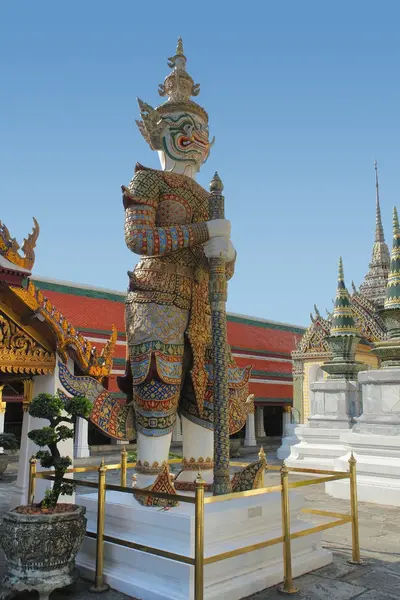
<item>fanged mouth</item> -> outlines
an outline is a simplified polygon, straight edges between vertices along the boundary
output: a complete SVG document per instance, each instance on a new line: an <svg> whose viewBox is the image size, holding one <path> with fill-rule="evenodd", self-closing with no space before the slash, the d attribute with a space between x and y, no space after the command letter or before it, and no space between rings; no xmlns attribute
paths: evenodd
<svg viewBox="0 0 400 600"><path fill-rule="evenodd" d="M179 146L186 148L192 145L200 146L201 147L206 149L209 145L209 143L201 140L194 136L191 138L185 137L181 137L179 140Z"/></svg>

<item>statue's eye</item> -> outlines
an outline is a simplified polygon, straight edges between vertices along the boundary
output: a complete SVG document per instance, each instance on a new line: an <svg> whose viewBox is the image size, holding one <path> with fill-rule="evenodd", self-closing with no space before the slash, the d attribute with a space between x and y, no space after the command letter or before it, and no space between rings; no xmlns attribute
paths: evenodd
<svg viewBox="0 0 400 600"><path fill-rule="evenodd" d="M182 129L183 129L184 132L189 138L192 134L192 130L193 128L191 124L185 124Z"/></svg>

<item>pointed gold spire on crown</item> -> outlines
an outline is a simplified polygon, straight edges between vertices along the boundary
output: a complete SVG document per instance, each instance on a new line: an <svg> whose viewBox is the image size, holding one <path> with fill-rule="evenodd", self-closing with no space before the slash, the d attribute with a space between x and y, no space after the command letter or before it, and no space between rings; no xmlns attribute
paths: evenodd
<svg viewBox="0 0 400 600"><path fill-rule="evenodd" d="M168 59L168 65L173 71L165 78L164 83L159 85L159 95L163 97L168 96L167 102L188 102L191 96L197 96L200 91L200 84L195 84L192 78L186 71L186 64L187 60L183 50L183 43L182 38L179 38L177 43L176 54Z"/></svg>

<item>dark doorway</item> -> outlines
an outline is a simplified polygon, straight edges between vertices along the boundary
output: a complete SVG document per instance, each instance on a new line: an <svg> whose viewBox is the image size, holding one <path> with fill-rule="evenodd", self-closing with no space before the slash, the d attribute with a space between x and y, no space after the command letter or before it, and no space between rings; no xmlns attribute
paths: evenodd
<svg viewBox="0 0 400 600"><path fill-rule="evenodd" d="M282 436L282 420L283 406L264 406L264 426L267 437L275 437Z"/></svg>
<svg viewBox="0 0 400 600"><path fill-rule="evenodd" d="M7 402L5 415L4 428L5 433L13 433L18 439L19 442L21 438L22 427L23 413L22 402Z"/></svg>

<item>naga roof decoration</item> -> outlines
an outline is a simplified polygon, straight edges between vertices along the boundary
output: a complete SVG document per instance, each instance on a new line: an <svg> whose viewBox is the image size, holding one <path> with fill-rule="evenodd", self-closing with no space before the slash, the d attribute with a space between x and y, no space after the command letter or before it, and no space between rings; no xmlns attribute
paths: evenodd
<svg viewBox="0 0 400 600"><path fill-rule="evenodd" d="M353 311L348 291L345 285L342 256L339 260L338 278L338 282L335 302L331 322L330 336L334 337L339 336L354 336L359 334L353 315Z"/></svg>
<svg viewBox="0 0 400 600"><path fill-rule="evenodd" d="M393 208L393 239L391 255L391 260L385 299L384 306L385 310L400 309L400 230L398 216L396 207Z"/></svg>
<svg viewBox="0 0 400 600"><path fill-rule="evenodd" d="M0 255L10 263L28 272L31 272L35 261L35 255L34 250L40 231L38 223L35 218L33 218L34 226L31 233L24 240L22 247L22 249L14 237L12 238L7 227L0 220ZM23 257L19 252L21 249L23 253Z"/></svg>
<svg viewBox="0 0 400 600"><path fill-rule="evenodd" d="M369 266L369 270L365 277L364 281L360 286L360 293L365 297L374 302L378 308L382 308L385 298L387 281L390 264L390 259L388 247L385 241L381 217L379 193L379 185L377 165L375 160L376 196L376 216L375 239L372 252L372 258Z"/></svg>
<svg viewBox="0 0 400 600"><path fill-rule="evenodd" d="M105 346L100 354L94 346L84 337L79 333L44 295L42 291L29 280L27 288L22 288L11 286L12 291L33 311L45 321L52 331L56 338L57 342L57 350L62 360L66 363L68 356L68 349L72 349L77 359L79 366L84 373L99 379L106 377L111 373L113 355L117 338L117 329L112 325L112 333L110 339Z"/></svg>

